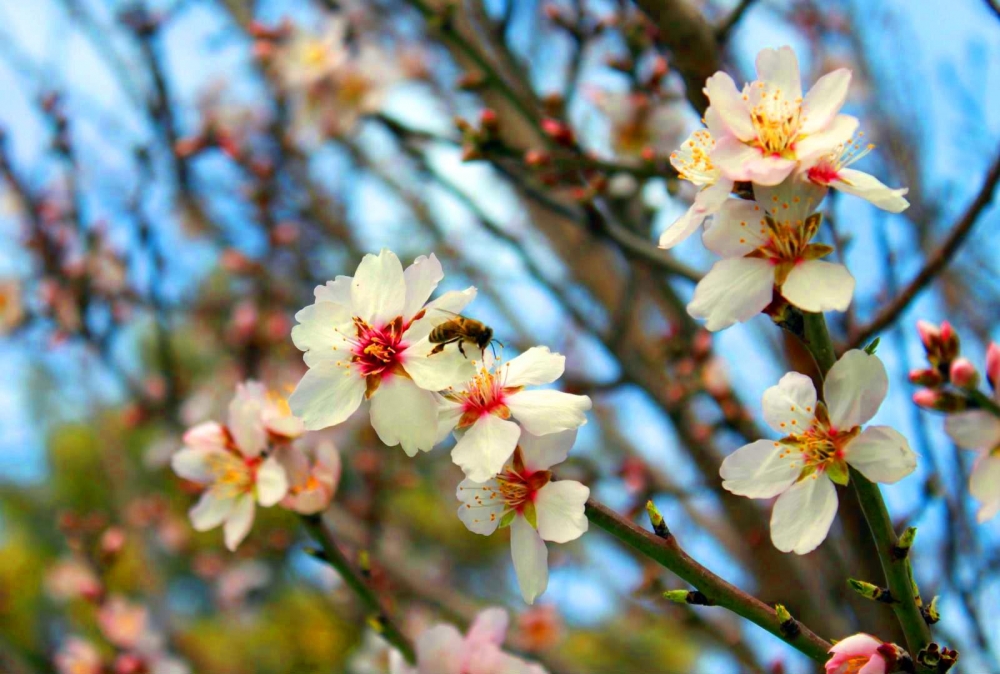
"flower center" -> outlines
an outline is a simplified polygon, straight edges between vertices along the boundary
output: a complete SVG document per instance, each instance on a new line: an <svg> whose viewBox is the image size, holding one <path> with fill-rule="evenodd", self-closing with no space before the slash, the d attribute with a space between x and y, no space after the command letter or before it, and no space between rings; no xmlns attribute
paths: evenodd
<svg viewBox="0 0 1000 674"><path fill-rule="evenodd" d="M812 472L821 472L830 468L832 464L841 462L845 459L844 450L846 445L860 433L861 428L857 427L844 431L833 428L830 423L827 410L822 404L818 404L815 417L810 428L800 433L791 433L779 442L785 447L782 457L795 453L799 453L803 461L803 471Z"/></svg>
<svg viewBox="0 0 1000 674"><path fill-rule="evenodd" d="M358 317L354 317L353 321L357 334L347 340L351 342L353 356L351 362L356 364L363 376L382 375L401 363L400 355L407 345L402 342L402 317L398 317L383 327L373 327Z"/></svg>
<svg viewBox="0 0 1000 674"><path fill-rule="evenodd" d="M498 484L499 495L506 505L505 512L514 511L520 513L529 502L533 502L536 493L550 481L552 476L549 470L531 471L525 467L521 447L516 447L511 463L495 478Z"/></svg>
<svg viewBox="0 0 1000 674"><path fill-rule="evenodd" d="M680 178L701 186L714 184L720 175L720 170L711 162L710 154L717 144L707 130L703 129L696 132L677 150L670 154L670 163L678 172Z"/></svg>
<svg viewBox="0 0 1000 674"><path fill-rule="evenodd" d="M788 101L781 90L764 82L754 82L751 95L755 101L751 108L751 119L757 138L757 143L766 154L781 156L788 150L797 138L800 124L801 100Z"/></svg>
<svg viewBox="0 0 1000 674"><path fill-rule="evenodd" d="M843 668L842 670L843 674L858 674L864 666L868 664L870 660L870 658L866 656L855 656L842 663Z"/></svg>
<svg viewBox="0 0 1000 674"><path fill-rule="evenodd" d="M874 149L875 145L871 144L862 145L863 133L859 133L857 137L848 142L842 143L808 170L807 175L812 182L822 185L828 185L838 179L840 171L864 157Z"/></svg>
<svg viewBox="0 0 1000 674"><path fill-rule="evenodd" d="M505 419L510 417L511 413L505 402L506 397L520 388L507 388L503 384L501 371L482 366L464 391L447 394L448 397L462 406L463 414L458 424L459 428L470 426L483 416L489 414L493 414Z"/></svg>
<svg viewBox="0 0 1000 674"><path fill-rule="evenodd" d="M260 463L259 459L242 460L231 453L214 453L209 456L207 461L209 470L214 478L213 488L220 490L224 495L234 497L250 492L253 488L255 481L256 466Z"/></svg>

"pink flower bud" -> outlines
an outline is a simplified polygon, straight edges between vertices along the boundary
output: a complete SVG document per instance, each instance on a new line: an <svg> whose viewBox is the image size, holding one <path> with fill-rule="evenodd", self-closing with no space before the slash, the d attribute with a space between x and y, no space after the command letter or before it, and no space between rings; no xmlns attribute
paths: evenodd
<svg viewBox="0 0 1000 674"><path fill-rule="evenodd" d="M833 646L830 650L831 657L825 665L826 674L844 674L848 672L858 672L863 668L866 674L886 674L889 670L889 663L884 655L882 650L883 642L874 637L863 633L859 633L846 638Z"/></svg>
<svg viewBox="0 0 1000 674"><path fill-rule="evenodd" d="M910 371L909 376L909 381L914 384L931 388L935 388L941 385L944 379L939 370L932 368L927 368L923 369L915 369Z"/></svg>
<svg viewBox="0 0 1000 674"><path fill-rule="evenodd" d="M928 389L920 389L913 394L912 399L917 406L927 409L935 409L941 398L940 394L938 392Z"/></svg>
<svg viewBox="0 0 1000 674"><path fill-rule="evenodd" d="M986 375L990 383L994 388L998 386L998 382L1000 382L1000 345L995 342L991 342L987 350L986 357Z"/></svg>
<svg viewBox="0 0 1000 674"><path fill-rule="evenodd" d="M938 342L941 336L940 329L932 323L918 319L916 327L925 348L929 350L934 348Z"/></svg>
<svg viewBox="0 0 1000 674"><path fill-rule="evenodd" d="M959 388L968 389L976 388L979 382L979 375L974 365L966 358L962 357L954 360L951 365L950 370L950 379L953 384Z"/></svg>

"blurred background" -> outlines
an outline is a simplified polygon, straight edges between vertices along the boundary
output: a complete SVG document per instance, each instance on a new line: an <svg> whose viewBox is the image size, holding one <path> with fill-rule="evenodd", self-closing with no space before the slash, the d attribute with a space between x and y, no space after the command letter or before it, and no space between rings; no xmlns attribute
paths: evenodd
<svg viewBox="0 0 1000 674"><path fill-rule="evenodd" d="M998 334L999 215L986 194L964 245L947 268L887 325L873 323L967 213L1000 153L1000 8L991 0L694 1L658 24L627 0L461 0L446 11L432 0L0 0L0 660L0 672L43 673L75 634L107 654L107 607L95 609L95 592L121 597L118 625L141 612L156 633L159 673L385 672L362 610L333 573L303 550L308 540L291 512L265 509L237 554L225 551L219 530L197 535L185 516L196 495L167 465L185 427L222 416L237 382L253 377L280 391L294 385L305 368L289 337L295 311L312 302L313 286L354 270L362 255L389 246L405 262L434 251L445 267L444 291L476 285L481 293L467 314L491 325L510 353L541 343L568 356L564 388L593 397L594 410L560 476L582 480L607 505L637 517L651 497L691 556L769 603L780 602L827 640L863 630L900 642L890 609L848 595L845 578L881 579L860 511L847 497L828 542L806 557L779 554L768 540L768 507L721 491L717 464L735 447L763 436L759 395L789 368L810 373L811 363L765 316L710 337L683 310L696 280L714 261L694 237L669 254L654 247L660 232L685 210L694 194L670 168L666 157L698 124L700 81L721 67L745 82L759 48L793 45L807 85L836 66L855 72L848 107L877 148L859 167L909 191L910 210L890 216L857 199L830 195L823 235L859 280L852 308L830 324L841 345L866 343L877 334L890 377L890 398L875 421L900 428L922 459L916 475L883 491L896 524L920 526L913 560L924 597L940 595L937 636L961 652L960 672L1000 672L1000 530L997 521L977 526L966 484L972 456L949 443L939 417L913 406L907 371L925 364L913 321L950 319L974 363ZM777 639L719 609L667 604L660 593L684 584L595 528L575 543L550 547L550 588L533 609L519 599L505 533L487 539L468 532L455 516L454 488L462 476L441 448L412 460L380 444L363 414L324 435L341 451L345 469L328 519L347 545L371 552L373 581L409 629L443 620L464 627L484 605L507 606L513 617L509 645L559 673L810 672L815 666Z"/></svg>

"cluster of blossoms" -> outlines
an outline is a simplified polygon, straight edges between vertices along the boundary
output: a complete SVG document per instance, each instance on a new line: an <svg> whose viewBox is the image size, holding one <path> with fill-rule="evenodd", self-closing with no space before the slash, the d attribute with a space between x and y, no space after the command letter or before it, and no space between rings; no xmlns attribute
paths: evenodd
<svg viewBox="0 0 1000 674"><path fill-rule="evenodd" d="M979 372L969 359L961 356L959 338L950 324L944 321L939 327L922 321L917 325L930 367L910 372L910 382L923 386L912 397L918 406L946 413L945 430L954 443L962 448L975 451L978 455L973 467L969 484L970 494L981 503L977 520L984 522L995 517L1000 510L1000 344L992 343L987 348L985 370L990 393L980 391L981 378Z"/></svg>
<svg viewBox="0 0 1000 674"><path fill-rule="evenodd" d="M856 137L858 119L840 113L847 96L852 73L842 68L823 76L803 98L797 59L790 47L762 50L757 59L757 79L738 90L730 75L720 72L708 79L704 90L711 103L704 116L705 128L695 131L670 158L681 179L698 185L699 191L690 210L663 233L659 246L669 249L684 240L709 219L704 236L705 246L722 258L699 283L687 311L694 317L705 320L708 330L719 330L757 315L778 297L807 312L845 311L853 295L854 279L843 265L820 260L834 249L814 242L822 220L816 209L830 187L861 197L890 212L900 212L908 206L904 189L889 189L874 177L849 167L871 150ZM730 198L738 183L749 183L753 193L752 201Z"/></svg>

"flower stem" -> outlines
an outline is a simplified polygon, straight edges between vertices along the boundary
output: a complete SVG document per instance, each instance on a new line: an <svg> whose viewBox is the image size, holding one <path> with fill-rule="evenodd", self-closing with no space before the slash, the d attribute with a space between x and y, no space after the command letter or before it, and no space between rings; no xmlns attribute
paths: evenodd
<svg viewBox="0 0 1000 674"><path fill-rule="evenodd" d="M931 641L930 631L922 615L918 604L909 556L899 559L892 555L898 539L879 487L852 468L850 472L850 484L857 497L873 537L890 592L897 602L891 605L905 636L910 653L916 655ZM823 313L804 313L802 341L815 359L824 377L837 359Z"/></svg>
<svg viewBox="0 0 1000 674"><path fill-rule="evenodd" d="M978 404L980 408L992 414L997 417L1000 417L1000 405L989 396L977 389L975 389L968 392L969 397Z"/></svg>
<svg viewBox="0 0 1000 674"><path fill-rule="evenodd" d="M322 547L324 561L336 570L346 584L361 600L372 613L371 624L391 645L397 649L410 664L415 664L416 660L413 645L389 617L376 593L340 550L332 531L319 514L301 517L305 526Z"/></svg>
<svg viewBox="0 0 1000 674"><path fill-rule="evenodd" d="M782 629L782 622L775 609L724 580L690 557L680 546L673 535L657 536L593 499L589 499L586 505L586 512L589 520L609 533L674 573L702 593L712 604L726 608L770 632L817 662L826 662L831 645L804 626L796 631Z"/></svg>

